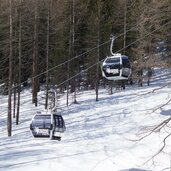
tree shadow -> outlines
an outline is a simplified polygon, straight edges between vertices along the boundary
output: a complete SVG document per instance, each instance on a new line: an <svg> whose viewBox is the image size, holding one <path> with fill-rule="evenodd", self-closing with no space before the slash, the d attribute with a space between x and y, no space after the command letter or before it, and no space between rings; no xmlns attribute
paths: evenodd
<svg viewBox="0 0 171 171"><path fill-rule="evenodd" d="M159 113L162 115L167 116L171 116L171 109L167 109L169 110L163 110Z"/></svg>
<svg viewBox="0 0 171 171"><path fill-rule="evenodd" d="M119 171L153 171L151 170L147 170L134 168L132 168L130 169L118 170Z"/></svg>

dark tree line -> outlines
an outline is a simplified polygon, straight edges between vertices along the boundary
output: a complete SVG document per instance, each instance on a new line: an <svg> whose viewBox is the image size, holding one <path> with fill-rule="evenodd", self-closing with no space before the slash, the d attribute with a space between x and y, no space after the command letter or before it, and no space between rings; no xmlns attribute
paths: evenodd
<svg viewBox="0 0 171 171"><path fill-rule="evenodd" d="M123 53L129 56L132 64L134 73L132 77L133 82L137 80L141 81L141 74L137 77L137 72L141 73L144 70L150 70L156 66L170 64L169 55L171 32L170 14L171 12L171 2L168 0L155 1L145 0L125 0L123 1L117 0L30 0L0 0L0 74L1 94L8 94L8 135L11 136L11 114L13 109L13 116L16 117L16 124L19 123L20 99L20 91L27 86L32 87L32 101L37 107L38 99L38 93L42 84L46 95L45 100L45 109L48 105L48 93L50 88L56 85L62 93L66 90L68 98L70 92L74 94L74 102L76 103L77 91L82 88L87 89L92 88L96 90L96 100L98 100L98 89L101 84L110 84L101 77L100 67L100 63L109 53L109 47L110 45L109 38L111 34L118 36L114 45L114 51ZM164 46L166 51L162 54L158 50ZM12 98L14 99L12 108Z"/></svg>

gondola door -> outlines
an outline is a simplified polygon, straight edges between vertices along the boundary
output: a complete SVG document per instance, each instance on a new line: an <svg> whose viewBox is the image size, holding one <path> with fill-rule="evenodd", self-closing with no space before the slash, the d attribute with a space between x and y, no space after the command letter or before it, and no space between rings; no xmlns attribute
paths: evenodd
<svg viewBox="0 0 171 171"><path fill-rule="evenodd" d="M56 139L61 140L61 133L64 133L66 129L64 120L62 116L61 115L53 114L53 118L52 116L53 120L53 126L51 135L51 139Z"/></svg>

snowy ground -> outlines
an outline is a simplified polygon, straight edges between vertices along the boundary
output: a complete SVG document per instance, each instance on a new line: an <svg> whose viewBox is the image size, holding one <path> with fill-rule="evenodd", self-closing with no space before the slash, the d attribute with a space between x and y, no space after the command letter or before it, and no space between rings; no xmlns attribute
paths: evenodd
<svg viewBox="0 0 171 171"><path fill-rule="evenodd" d="M161 153L152 160L148 160L155 155L162 146L162 140L170 131L168 127L157 133L153 133L140 141L134 141L149 133L149 126L153 126L160 123L171 116L171 108L169 104L157 110L154 110L168 101L171 97L171 84L161 89L157 89L171 81L171 75L164 70L160 70L160 77L154 77L151 86L145 86L139 89L136 85L132 87L127 86L125 91L115 91L111 96L106 89L99 90L99 101L95 102L95 91L90 91L80 92L77 96L77 100L79 104L73 104L68 107L65 106L66 100L60 100L59 111L64 117L67 129L62 138L62 141L43 139L34 139L30 133L29 126L31 119L36 111L42 110L42 106L35 108L31 103L30 91L26 90L22 92L22 101L20 123L17 127L14 123L12 137L7 137L6 119L7 97L0 96L0 171L7 171L76 171L159 171L163 170L170 171L171 163L171 138L167 139L167 144L164 150L165 153ZM70 96L70 101L73 99Z"/></svg>

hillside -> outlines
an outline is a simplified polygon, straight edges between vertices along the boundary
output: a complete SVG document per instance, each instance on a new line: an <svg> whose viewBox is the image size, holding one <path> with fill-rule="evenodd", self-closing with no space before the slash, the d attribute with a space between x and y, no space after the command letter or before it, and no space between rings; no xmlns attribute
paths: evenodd
<svg viewBox="0 0 171 171"><path fill-rule="evenodd" d="M72 104L72 97L70 97L70 107L65 106L66 101L64 96L60 98L58 111L62 114L65 120L67 130L62 137L61 141L45 139L34 139L31 134L29 127L31 119L36 112L43 109L41 105L36 108L31 104L31 94L29 90L24 90L21 95L22 100L20 124L16 127L13 123L13 133L12 137L7 137L6 122L6 117L7 97L0 96L1 101L0 108L0 171L57 171L133 171L153 171L170 170L171 164L170 162L171 158L170 154L171 148L170 144L171 140L170 136L166 141L166 146L164 149L164 153L160 153L151 160L149 160L152 156L156 154L163 144L163 140L168 134L170 124L159 132L155 132L140 141L134 141L150 133L154 126L169 118L171 114L170 104L161 106L169 101L171 85L163 86L171 81L171 75L168 70L160 69L154 74L150 87L145 84L141 88L136 85L132 86L127 86L125 91L115 91L111 96L106 89L99 89L99 101L95 102L95 91L88 91L80 92L77 96L78 104Z"/></svg>

